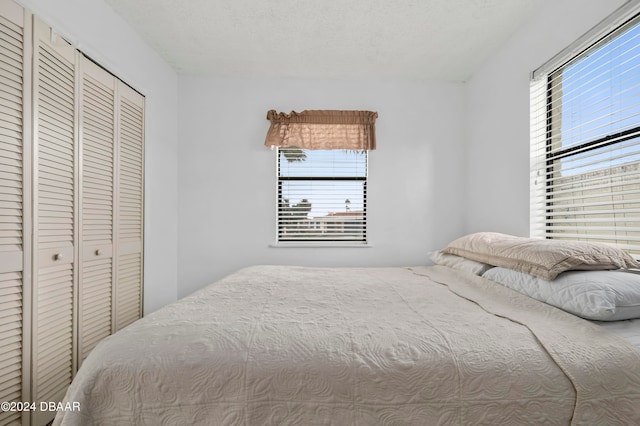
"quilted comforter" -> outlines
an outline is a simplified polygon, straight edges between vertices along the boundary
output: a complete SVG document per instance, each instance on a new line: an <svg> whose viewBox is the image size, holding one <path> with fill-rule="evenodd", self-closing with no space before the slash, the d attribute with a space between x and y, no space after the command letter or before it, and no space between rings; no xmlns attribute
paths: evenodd
<svg viewBox="0 0 640 426"><path fill-rule="evenodd" d="M594 325L481 278L440 266L407 268L321 268L258 266L243 269L177 302L151 314L104 340L86 358L66 395L66 401L80 403L80 411L59 412L54 424L71 425L432 425L567 425L640 424L640 351L619 338Z"/></svg>

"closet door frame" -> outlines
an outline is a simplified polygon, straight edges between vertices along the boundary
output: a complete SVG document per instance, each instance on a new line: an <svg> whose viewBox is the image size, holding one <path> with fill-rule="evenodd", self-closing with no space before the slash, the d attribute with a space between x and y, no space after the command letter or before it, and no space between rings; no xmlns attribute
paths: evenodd
<svg viewBox="0 0 640 426"><path fill-rule="evenodd" d="M33 202L32 182L33 156L32 148L33 132L33 105L32 101L33 97L33 16L24 8L24 40L23 105L23 202L24 221L23 250L24 255L23 278L23 363L22 374L23 396L33 402L31 385L32 345L33 289ZM22 425L29 425L29 412L22 412Z"/></svg>

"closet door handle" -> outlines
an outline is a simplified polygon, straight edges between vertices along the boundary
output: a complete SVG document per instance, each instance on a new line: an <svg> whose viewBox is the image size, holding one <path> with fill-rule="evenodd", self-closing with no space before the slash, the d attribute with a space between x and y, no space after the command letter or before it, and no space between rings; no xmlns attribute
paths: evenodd
<svg viewBox="0 0 640 426"><path fill-rule="evenodd" d="M61 253L57 253L53 255L53 260L55 261L59 261L63 259L63 255Z"/></svg>
<svg viewBox="0 0 640 426"><path fill-rule="evenodd" d="M102 254L102 250L98 249L96 251L95 249L95 254L96 256L100 256Z"/></svg>

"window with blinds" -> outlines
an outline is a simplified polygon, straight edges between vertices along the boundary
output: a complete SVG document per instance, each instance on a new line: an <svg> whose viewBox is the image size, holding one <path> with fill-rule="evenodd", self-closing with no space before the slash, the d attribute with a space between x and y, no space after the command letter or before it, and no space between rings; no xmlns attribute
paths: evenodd
<svg viewBox="0 0 640 426"><path fill-rule="evenodd" d="M555 68L543 73L534 73L531 86L532 153L531 200L531 235L549 238L606 242L627 250L637 258L640 256L640 15L635 15L608 31Z"/></svg>
<svg viewBox="0 0 640 426"><path fill-rule="evenodd" d="M277 149L277 242L337 242L366 243L367 150L305 150L292 147Z"/></svg>

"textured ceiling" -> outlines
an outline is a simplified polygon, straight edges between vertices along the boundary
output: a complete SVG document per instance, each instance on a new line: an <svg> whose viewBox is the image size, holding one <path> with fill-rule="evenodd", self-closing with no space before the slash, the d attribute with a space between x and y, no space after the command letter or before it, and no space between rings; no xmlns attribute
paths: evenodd
<svg viewBox="0 0 640 426"><path fill-rule="evenodd" d="M118 13L179 73L215 76L258 76L308 78L381 78L462 81L468 79L482 62L511 36L538 8L543 0L224 0L105 0Z"/></svg>

